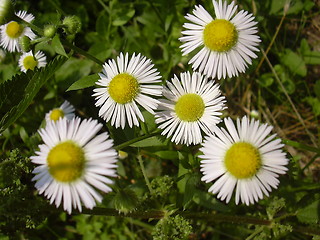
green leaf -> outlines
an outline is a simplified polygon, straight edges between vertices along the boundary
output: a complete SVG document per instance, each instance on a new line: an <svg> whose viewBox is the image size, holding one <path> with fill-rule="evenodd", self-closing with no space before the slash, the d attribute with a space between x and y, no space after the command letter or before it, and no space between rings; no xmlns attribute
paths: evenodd
<svg viewBox="0 0 320 240"><path fill-rule="evenodd" d="M56 34L52 40L52 45L56 53L63 56L68 57L68 55L67 55L63 46L60 40L60 38L58 34Z"/></svg>
<svg viewBox="0 0 320 240"><path fill-rule="evenodd" d="M101 11L96 21L96 30L100 36L105 37L109 36L108 35L108 29L109 15L105 12L107 11Z"/></svg>
<svg viewBox="0 0 320 240"><path fill-rule="evenodd" d="M27 108L33 99L40 89L62 64L66 62L67 58L58 56L45 67L43 68L37 69L33 72L29 71L26 73L22 73L19 75L15 75L13 79L4 83L0 85L0 97L1 95L0 104L0 132L4 131L4 130L18 119Z"/></svg>
<svg viewBox="0 0 320 240"><path fill-rule="evenodd" d="M186 181L185 190L183 198L183 204L185 210L186 208L186 206L192 201L194 194L194 193L197 189L198 186L200 182L200 174L196 172L194 173L188 174L187 180Z"/></svg>
<svg viewBox="0 0 320 240"><path fill-rule="evenodd" d="M140 141L132 144L129 146L134 147L144 147L159 146L163 146L167 144L167 141L163 142L157 137L155 136L153 137L151 137Z"/></svg>
<svg viewBox="0 0 320 240"><path fill-rule="evenodd" d="M285 51L283 55L281 57L281 62L290 69L291 72L300 76L305 77L307 73L307 69L304 61L302 57L295 53L291 50L289 49L285 49Z"/></svg>
<svg viewBox="0 0 320 240"><path fill-rule="evenodd" d="M312 97L309 97L305 98L305 100L308 104L312 106L313 113L317 116L319 116L320 114L320 100L317 98Z"/></svg>
<svg viewBox="0 0 320 240"><path fill-rule="evenodd" d="M229 211L228 205L223 204L223 203L216 199L214 195L207 193L209 192L204 192L200 190L196 189L194 193L193 200L193 201L199 205L209 209L216 210L220 212L225 212Z"/></svg>
<svg viewBox="0 0 320 240"><path fill-rule="evenodd" d="M124 11L120 11L118 15L119 17L115 19L112 23L114 26L121 26L125 24L134 16L135 12L135 11L136 10L132 9L128 11L127 10L127 9L122 10Z"/></svg>
<svg viewBox="0 0 320 240"><path fill-rule="evenodd" d="M94 64L91 60L87 59L80 59L72 57L68 59L68 60L55 74L56 80L61 88L63 89L67 89L75 82L90 74L92 65Z"/></svg>
<svg viewBox="0 0 320 240"><path fill-rule="evenodd" d="M311 64L315 65L320 64L320 52L318 51L311 51L310 47L306 39L302 39L300 45L300 52L306 64Z"/></svg>
<svg viewBox="0 0 320 240"><path fill-rule="evenodd" d="M258 82L261 86L266 87L267 87L271 86L274 81L273 74L271 73L264 73L266 74L262 74L258 80Z"/></svg>
<svg viewBox="0 0 320 240"><path fill-rule="evenodd" d="M92 75L86 76L75 82L65 91L77 90L94 86L96 84L94 83L98 81L99 77L100 78L98 74L94 74Z"/></svg>
<svg viewBox="0 0 320 240"><path fill-rule="evenodd" d="M303 208L298 210L297 217L300 222L311 224L315 224L319 223L320 215L320 198L309 205Z"/></svg>

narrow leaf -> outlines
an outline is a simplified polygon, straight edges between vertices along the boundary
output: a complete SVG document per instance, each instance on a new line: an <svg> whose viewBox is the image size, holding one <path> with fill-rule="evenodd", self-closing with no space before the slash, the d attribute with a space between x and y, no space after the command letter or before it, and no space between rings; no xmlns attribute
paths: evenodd
<svg viewBox="0 0 320 240"><path fill-rule="evenodd" d="M0 133L4 131L7 127L13 123L20 117L30 104L33 99L40 89L46 82L55 72L67 59L66 57L58 56L45 67L43 68L37 69L34 71L28 71L27 73L23 73L14 76L12 80L6 82L0 85L0 97L1 95L0 104Z"/></svg>
<svg viewBox="0 0 320 240"><path fill-rule="evenodd" d="M94 83L98 81L99 77L100 78L98 74L95 74L91 75L84 77L77 81L72 84L66 91L77 90L94 86L96 84Z"/></svg>
<svg viewBox="0 0 320 240"><path fill-rule="evenodd" d="M52 45L56 53L66 57L68 57L63 46L61 42L58 34L56 34L52 40Z"/></svg>

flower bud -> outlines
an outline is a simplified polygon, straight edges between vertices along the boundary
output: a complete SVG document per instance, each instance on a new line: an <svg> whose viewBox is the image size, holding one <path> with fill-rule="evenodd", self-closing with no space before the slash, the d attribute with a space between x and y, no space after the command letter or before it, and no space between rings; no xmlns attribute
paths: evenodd
<svg viewBox="0 0 320 240"><path fill-rule="evenodd" d="M44 36L50 38L51 38L55 35L56 31L56 27L52 25L46 25L44 28Z"/></svg>
<svg viewBox="0 0 320 240"><path fill-rule="evenodd" d="M79 18L80 17L74 16L68 16L66 17L65 17L62 24L63 24L64 31L68 34L73 35L79 32L81 28L81 22Z"/></svg>
<svg viewBox="0 0 320 240"><path fill-rule="evenodd" d="M25 35L19 38L19 44L23 52L29 52L31 49L30 44L31 46L30 41L31 41L30 38Z"/></svg>

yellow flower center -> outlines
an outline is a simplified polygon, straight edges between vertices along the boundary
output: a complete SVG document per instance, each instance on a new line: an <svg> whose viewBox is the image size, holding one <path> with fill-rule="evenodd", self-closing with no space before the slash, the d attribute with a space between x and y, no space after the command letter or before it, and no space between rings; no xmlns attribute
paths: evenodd
<svg viewBox="0 0 320 240"><path fill-rule="evenodd" d="M261 166L261 158L258 149L249 143L243 142L239 142L232 145L227 151L224 159L225 165L228 171L234 176L239 179L247 178L251 178L253 176L257 173Z"/></svg>
<svg viewBox="0 0 320 240"><path fill-rule="evenodd" d="M50 116L50 120L52 120L57 121L61 116L61 118L64 117L64 113L63 110L59 109L61 108L55 108L57 109L53 109L51 112Z"/></svg>
<svg viewBox="0 0 320 240"><path fill-rule="evenodd" d="M180 97L175 105L175 111L178 117L183 121L192 122L196 121L201 118L203 114L205 109L205 105L202 98L198 95L193 93L189 93L184 95Z"/></svg>
<svg viewBox="0 0 320 240"><path fill-rule="evenodd" d="M222 52L229 51L236 43L238 39L238 33L235 27L231 22L224 19L216 19L206 25L203 34L203 38L205 46L209 48L209 49L213 51Z"/></svg>
<svg viewBox="0 0 320 240"><path fill-rule="evenodd" d="M109 84L108 89L108 91L112 99L116 102L120 104L124 104L130 102L137 96L139 89L139 84L136 78L135 78L131 75L126 73L122 73L117 75L113 78Z"/></svg>
<svg viewBox="0 0 320 240"><path fill-rule="evenodd" d="M33 71L36 66L38 65L38 61L32 56L26 56L23 60L23 65L26 70L30 70L29 69Z"/></svg>
<svg viewBox="0 0 320 240"><path fill-rule="evenodd" d="M6 30L6 34L11 38L16 38L20 37L20 36L22 33L24 29L24 27L16 22L15 21L11 21L11 22L7 24Z"/></svg>
<svg viewBox="0 0 320 240"><path fill-rule="evenodd" d="M52 148L49 153L47 158L47 162L49 170L49 172L54 179L61 182L66 182L66 183L74 181L81 177L85 166L85 158L83 150L72 141L66 141L59 144Z"/></svg>

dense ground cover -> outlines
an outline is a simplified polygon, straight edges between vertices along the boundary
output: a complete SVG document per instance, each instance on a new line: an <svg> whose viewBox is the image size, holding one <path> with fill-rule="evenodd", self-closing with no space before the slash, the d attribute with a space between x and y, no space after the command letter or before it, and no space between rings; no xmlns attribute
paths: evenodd
<svg viewBox="0 0 320 240"><path fill-rule="evenodd" d="M39 1L17 1L13 2L15 11L24 10L36 16L31 24L24 22L38 37L30 41L24 40L22 48L26 52L42 51L46 57L46 66L23 73L18 63L22 53L8 51L2 44L3 55L0 60L0 239L16 238L23 239L227 239L319 239L320 233L319 155L320 75L320 32L319 1L303 0L290 1L276 0L258 1L250 0L236 1L238 13L242 9L254 14L261 41L258 46L257 56L242 74L214 79L226 100L225 107L220 109L222 119L229 117L235 121L245 116L269 125L286 146L282 148L288 161L286 174L279 174L279 185L261 200L250 200L250 204L236 203L234 193L228 203L208 191L214 182L203 182L203 167L200 162L203 158L203 143L193 144L174 143L162 135L153 113L140 107L145 122L139 121L139 126L115 127L111 120L106 122L100 114L93 95L104 63L116 58L122 53L139 53L151 60L161 77L154 85L161 86L176 75L180 78L180 73L193 70L189 62L195 52L182 56L180 40L185 23L190 23L184 15L191 14L196 5L200 4L214 17L214 6L211 1L160 0L152 1L145 0L128 1L112 0L84 1L63 1L59 0ZM47 125L45 117L51 110L60 106L66 99L75 107L75 115L83 119L95 119L102 124L99 133L107 132L114 143L114 148L119 155L115 175L109 177L114 181L105 192L101 203L91 210L83 206L81 214L76 208L70 214L63 209L63 203L58 209L38 192L33 181L35 164L31 160L44 140L37 131ZM226 125L222 120L217 126L222 127ZM161 99L155 93L152 99Z"/></svg>

